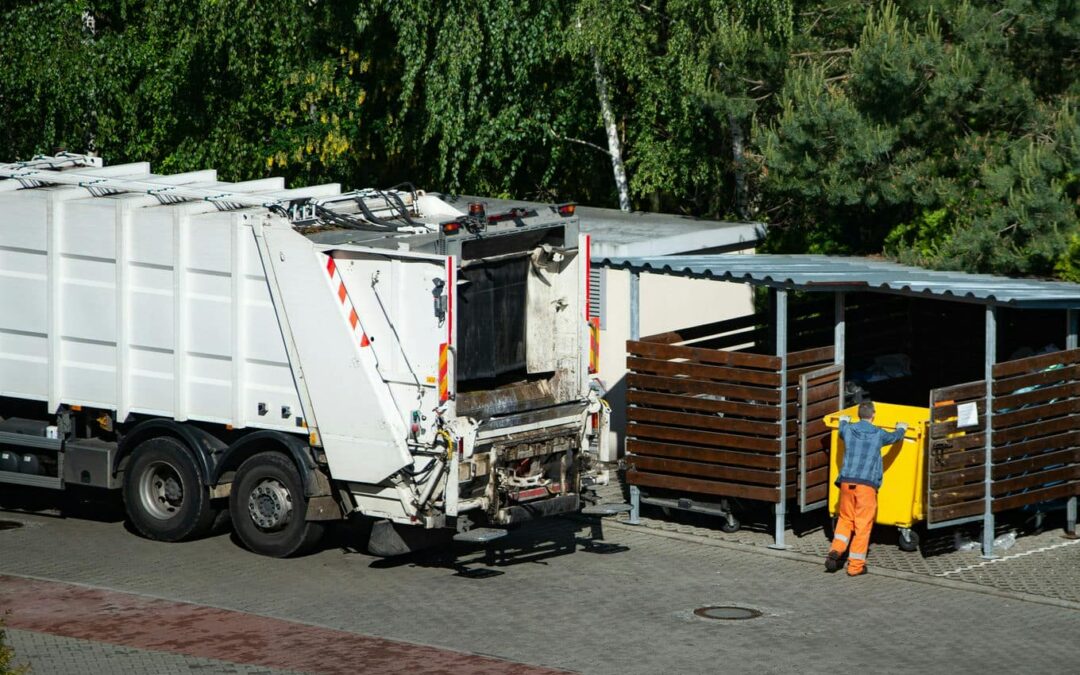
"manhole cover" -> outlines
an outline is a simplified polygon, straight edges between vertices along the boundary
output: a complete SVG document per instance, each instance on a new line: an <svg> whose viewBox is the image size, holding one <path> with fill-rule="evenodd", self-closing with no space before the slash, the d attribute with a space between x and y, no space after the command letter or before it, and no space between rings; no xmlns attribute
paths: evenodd
<svg viewBox="0 0 1080 675"><path fill-rule="evenodd" d="M22 527L23 523L17 521L5 520L0 520L0 530L4 530L15 529Z"/></svg>
<svg viewBox="0 0 1080 675"><path fill-rule="evenodd" d="M762 612L758 610L748 608L732 606L711 606L699 608L694 610L694 614L699 617L718 620L745 620L757 618L762 616Z"/></svg>

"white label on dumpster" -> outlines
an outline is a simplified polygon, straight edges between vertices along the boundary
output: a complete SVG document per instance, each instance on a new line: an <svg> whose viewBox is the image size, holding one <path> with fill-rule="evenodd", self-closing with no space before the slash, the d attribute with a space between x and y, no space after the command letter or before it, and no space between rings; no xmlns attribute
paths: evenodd
<svg viewBox="0 0 1080 675"><path fill-rule="evenodd" d="M978 425L978 416L977 405L974 401L973 402L958 404L957 428L973 427Z"/></svg>

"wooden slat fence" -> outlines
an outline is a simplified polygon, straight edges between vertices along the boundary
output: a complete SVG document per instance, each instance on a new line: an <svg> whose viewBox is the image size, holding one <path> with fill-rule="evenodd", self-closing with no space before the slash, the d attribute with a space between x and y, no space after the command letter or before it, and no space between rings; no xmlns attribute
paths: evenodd
<svg viewBox="0 0 1080 675"><path fill-rule="evenodd" d="M758 317L750 316L628 342L627 479L633 485L720 497L736 497L776 503L780 500L780 443L787 444L787 498L798 495L799 377L833 362L833 347L795 351L788 354L787 425L781 430L782 361L778 356L720 349L711 345L747 346L746 330L754 330Z"/></svg>
<svg viewBox="0 0 1080 675"><path fill-rule="evenodd" d="M1080 351L1068 350L995 365L993 372L992 492L994 512L999 512L1043 501L1080 494Z"/></svg>
<svg viewBox="0 0 1080 675"><path fill-rule="evenodd" d="M992 512L1000 512L1057 498L1080 495L1080 350L1069 350L996 364L992 370L993 411L991 441L991 476ZM930 524L977 516L985 510L985 381L978 381L931 391L932 418L929 443L927 516ZM966 428L958 428L959 405L967 403L976 405L977 424Z"/></svg>

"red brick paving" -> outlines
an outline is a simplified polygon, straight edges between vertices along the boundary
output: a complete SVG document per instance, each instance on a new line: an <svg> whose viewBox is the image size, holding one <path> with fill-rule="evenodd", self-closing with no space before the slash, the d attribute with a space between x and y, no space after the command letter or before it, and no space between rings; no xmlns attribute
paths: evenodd
<svg viewBox="0 0 1080 675"><path fill-rule="evenodd" d="M324 628L240 612L37 579L0 575L0 615L7 611L6 623L9 628L38 632L105 643L288 670L324 673L353 673L362 672L424 674L494 674L547 675L566 672L492 658Z"/></svg>

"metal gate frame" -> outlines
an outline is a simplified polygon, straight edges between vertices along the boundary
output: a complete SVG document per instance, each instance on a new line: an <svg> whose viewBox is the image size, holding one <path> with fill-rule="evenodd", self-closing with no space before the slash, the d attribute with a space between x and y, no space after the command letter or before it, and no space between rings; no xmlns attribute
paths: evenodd
<svg viewBox="0 0 1080 675"><path fill-rule="evenodd" d="M827 492L825 499L809 504L807 502L806 476L807 472L807 436L806 431L808 424L807 413L808 403L808 381L829 375L838 374L837 411L843 407L843 396L844 366L840 364L834 364L811 372L802 374L799 379L799 399L798 403L799 417L799 493L798 502L801 513L819 509L828 504Z"/></svg>

